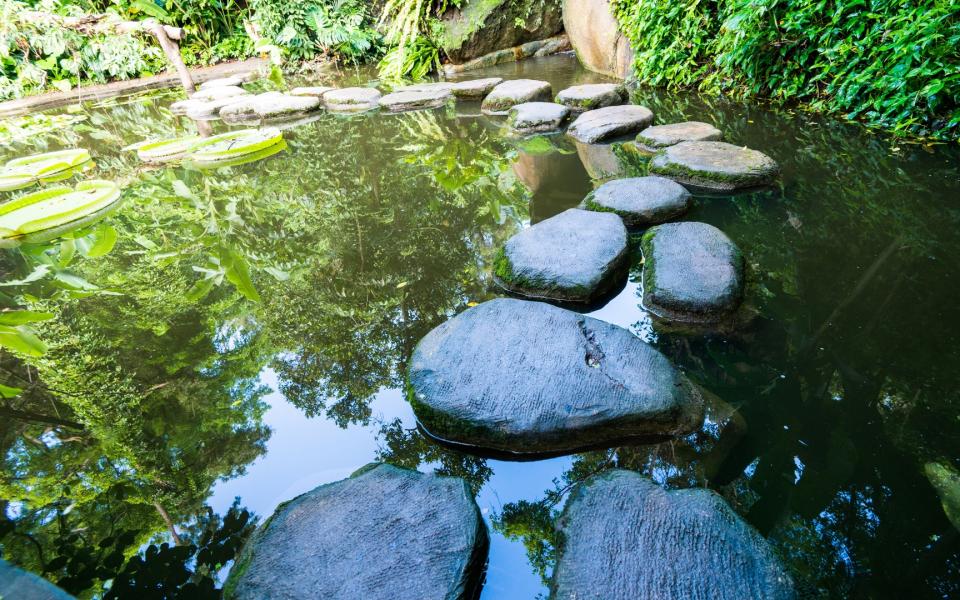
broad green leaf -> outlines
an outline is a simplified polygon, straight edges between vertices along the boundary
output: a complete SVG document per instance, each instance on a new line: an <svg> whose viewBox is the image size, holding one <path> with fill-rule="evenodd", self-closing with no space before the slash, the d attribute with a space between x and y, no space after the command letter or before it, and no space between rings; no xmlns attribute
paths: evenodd
<svg viewBox="0 0 960 600"><path fill-rule="evenodd" d="M195 283L187 292L185 296L187 300L194 302L200 301L208 295L215 285L215 282L213 278L205 278Z"/></svg>
<svg viewBox="0 0 960 600"><path fill-rule="evenodd" d="M31 356L36 357L41 356L46 352L47 346L36 335L33 331L25 327L14 327L0 326L0 346L18 352L27 356Z"/></svg>
<svg viewBox="0 0 960 600"><path fill-rule="evenodd" d="M0 312L0 325L13 326L48 320L54 317L53 313L43 312L38 312L26 310L11 310Z"/></svg>
<svg viewBox="0 0 960 600"><path fill-rule="evenodd" d="M0 397L7 399L14 398L23 392L22 388L7 386L0 383Z"/></svg>
<svg viewBox="0 0 960 600"><path fill-rule="evenodd" d="M246 260L232 249L222 248L220 259L225 271L227 280L233 284L240 293L250 300L259 302L260 298L259 294L253 285Z"/></svg>
<svg viewBox="0 0 960 600"><path fill-rule="evenodd" d="M95 240L92 245L87 251L86 255L91 258L96 258L101 257L109 253L115 245L118 237L116 230L112 225L104 225L97 230L95 234Z"/></svg>
<svg viewBox="0 0 960 600"><path fill-rule="evenodd" d="M51 266L46 264L41 264L34 269L28 276L22 279L8 281L0 283L0 286L16 286L28 284L43 278L51 270Z"/></svg>

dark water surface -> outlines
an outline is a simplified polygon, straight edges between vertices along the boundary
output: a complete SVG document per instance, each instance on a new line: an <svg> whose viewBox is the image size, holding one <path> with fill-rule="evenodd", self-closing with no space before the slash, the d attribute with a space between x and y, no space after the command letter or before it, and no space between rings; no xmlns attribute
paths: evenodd
<svg viewBox="0 0 960 600"><path fill-rule="evenodd" d="M204 172L178 167L147 169L122 146L196 128L167 113L173 92L122 99L105 106L55 111L73 118L0 148L0 158L77 146L90 148L99 166L89 176L123 181L126 200L117 212L69 239L0 252L0 303L54 312L57 318L34 325L49 351L26 362L0 353L0 383L24 390L3 402L0 545L4 557L90 598L136 549L169 540L167 514L184 541L211 546L203 528L231 530L203 509L225 516L234 502L265 519L279 503L376 460L465 477L493 531L484 599L530 599L545 595L554 557L554 520L572 483L612 466L637 470L670 487L709 486L770 540L807 597L944 598L960 596L960 302L960 154L957 147L902 144L820 116L640 89L633 94L664 123L690 119L712 122L732 141L763 151L782 164L783 177L775 190L737 196L699 197L687 219L712 223L727 233L748 257L750 321L727 333L668 331L640 307L640 252L625 290L592 315L628 328L666 354L720 401L703 431L671 443L610 449L533 462L487 460L441 448L420 435L402 392L404 363L423 334L469 306L500 295L489 275L498 245L521 228L573 206L604 176L644 172L643 163L618 147L578 147L561 138L512 141L473 104L442 111L343 117L326 114L287 130L288 149L261 162ZM469 74L548 79L557 91L570 84L604 80L565 55ZM188 576L169 564L153 575L177 586ZM170 564L222 564L206 555Z"/></svg>

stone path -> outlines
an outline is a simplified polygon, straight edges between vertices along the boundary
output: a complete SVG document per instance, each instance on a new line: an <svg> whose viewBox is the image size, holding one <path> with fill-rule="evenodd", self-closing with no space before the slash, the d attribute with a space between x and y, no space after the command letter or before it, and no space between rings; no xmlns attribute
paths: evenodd
<svg viewBox="0 0 960 600"><path fill-rule="evenodd" d="M631 228L636 228L665 222L686 213L692 203L692 196L683 186L669 179L656 176L634 178L618 179L603 184L584 200L582 207L589 210L612 212L621 217L626 225Z"/></svg>

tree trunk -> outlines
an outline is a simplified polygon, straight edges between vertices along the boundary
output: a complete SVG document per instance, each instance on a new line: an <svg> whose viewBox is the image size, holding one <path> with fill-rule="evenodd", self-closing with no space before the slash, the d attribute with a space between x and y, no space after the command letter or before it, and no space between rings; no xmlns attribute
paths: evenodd
<svg viewBox="0 0 960 600"><path fill-rule="evenodd" d="M47 424L63 426L82 430L85 428L82 424L57 417L29 411L25 411L4 407L0 407L0 416L31 422L35 422Z"/></svg>
<svg viewBox="0 0 960 600"><path fill-rule="evenodd" d="M176 530L175 525L170 516L162 505L158 502L154 502L154 506L163 519L176 545L184 545Z"/></svg>
<svg viewBox="0 0 960 600"><path fill-rule="evenodd" d="M154 35L170 62L176 70L181 80L184 89L190 94L195 93L195 87L188 69L184 63L181 56L178 44L170 38L165 27L156 21L148 20L144 22L144 27Z"/></svg>

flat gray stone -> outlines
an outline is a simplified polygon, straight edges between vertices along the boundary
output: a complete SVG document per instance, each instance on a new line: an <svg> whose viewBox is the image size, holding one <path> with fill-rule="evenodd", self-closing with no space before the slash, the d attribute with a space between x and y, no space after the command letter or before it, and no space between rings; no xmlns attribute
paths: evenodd
<svg viewBox="0 0 960 600"><path fill-rule="evenodd" d="M758 151L723 142L713 141L703 142L682 142L659 151L651 160L649 166L650 172L668 177L685 184L700 188L721 191L730 191L753 188L771 184L779 175L779 167L775 161L768 156Z"/></svg>
<svg viewBox="0 0 960 600"><path fill-rule="evenodd" d="M190 96L192 100L207 102L220 99L251 94L246 90L237 86L218 86L205 89L201 89Z"/></svg>
<svg viewBox="0 0 960 600"><path fill-rule="evenodd" d="M681 599L740 600L744 599L787 600L795 598L792 580L765 539L752 527L740 518L717 493L704 489L666 490L636 472L616 469L595 475L574 488L557 523L564 541L554 573L551 598L558 600L657 600L666 598Z"/></svg>
<svg viewBox="0 0 960 600"><path fill-rule="evenodd" d="M223 87L228 86L237 87L242 85L245 81L244 77L237 75L233 75L225 77L208 80L201 84L198 89L205 90L217 87Z"/></svg>
<svg viewBox="0 0 960 600"><path fill-rule="evenodd" d="M5 561L0 558L0 598L14 600L74 600L72 596L46 580L34 574L23 570Z"/></svg>
<svg viewBox="0 0 960 600"><path fill-rule="evenodd" d="M681 185L669 179L656 176L641 177L612 180L600 186L584 201L583 207L589 210L613 212L622 218L627 227L636 228L665 222L683 214L688 210L692 202L691 194Z"/></svg>
<svg viewBox="0 0 960 600"><path fill-rule="evenodd" d="M336 89L335 87L323 86L308 86L306 87L296 87L290 90L289 94L295 96L311 96L321 98L327 93Z"/></svg>
<svg viewBox="0 0 960 600"><path fill-rule="evenodd" d="M555 98L555 102L568 106L573 112L582 112L610 106L620 105L626 103L628 99L626 88L621 84L586 84L571 87L561 91Z"/></svg>
<svg viewBox="0 0 960 600"><path fill-rule="evenodd" d="M487 95L498 85L503 82L502 78L494 77L496 78L488 78L455 82L451 91L457 98L479 100Z"/></svg>
<svg viewBox="0 0 960 600"><path fill-rule="evenodd" d="M394 89L393 92L451 92L455 85L453 82L441 81L436 82L427 82L417 83L400 86Z"/></svg>
<svg viewBox="0 0 960 600"><path fill-rule="evenodd" d="M268 600L298 600L304 598L322 598L328 600L418 600L426 598L449 599L472 598L478 587L488 548L487 530L469 487L463 479L425 474L385 464L369 465L346 479L322 486L280 505L271 517L251 536L239 555L224 586L225 598Z"/></svg>
<svg viewBox="0 0 960 600"><path fill-rule="evenodd" d="M331 111L350 112L360 112L370 110L377 107L382 94L374 88L358 87L352 87L335 90L324 94L323 100L326 107Z"/></svg>
<svg viewBox="0 0 960 600"><path fill-rule="evenodd" d="M238 102L223 107L220 111L221 118L227 120L254 119L275 119L300 115L317 109L320 105L320 99L312 96L296 96L273 92L269 92Z"/></svg>
<svg viewBox="0 0 960 600"><path fill-rule="evenodd" d="M590 302L602 296L617 284L624 272L628 256L628 235L622 220L615 214L573 209L569 209L528 228L510 238L495 260L495 278L499 285L512 292L530 297L572 302Z"/></svg>
<svg viewBox="0 0 960 600"><path fill-rule="evenodd" d="M693 323L710 323L723 320L739 307L743 296L744 262L741 251L723 232L709 224L697 222L680 222L655 226L644 234L641 244L645 261L643 269L643 300L645 308L659 316L673 321Z"/></svg>
<svg viewBox="0 0 960 600"><path fill-rule="evenodd" d="M545 303L499 298L473 307L434 329L419 342L411 358L408 376L411 402L420 424L433 436L451 442L508 453L531 455L571 451L619 443L625 440L684 435L701 427L704 411L702 395L662 354L623 328Z"/></svg>
<svg viewBox="0 0 960 600"><path fill-rule="evenodd" d="M238 102L243 97L233 96L209 101L191 103L186 109L185 114L189 117L197 119L210 118L216 118L222 108Z"/></svg>
<svg viewBox="0 0 960 600"><path fill-rule="evenodd" d="M177 114L185 114L192 109L200 107L208 101L196 100L189 98L187 99L178 101L171 104L169 108L172 113Z"/></svg>
<svg viewBox="0 0 960 600"><path fill-rule="evenodd" d="M568 135L581 142L589 144L594 144L629 135L635 135L640 131L648 127L653 122L653 113L648 108L637 105L617 105L591 110L581 114L568 129Z"/></svg>
<svg viewBox="0 0 960 600"><path fill-rule="evenodd" d="M383 96L379 101L381 107L391 112L400 112L436 108L444 106L453 101L453 96L449 89L436 88L432 90L418 90L394 92Z"/></svg>
<svg viewBox="0 0 960 600"><path fill-rule="evenodd" d="M570 109L565 106L550 102L529 102L516 105L509 110L507 121L509 127L518 133L527 134L551 132L560 130L570 115Z"/></svg>
<svg viewBox="0 0 960 600"><path fill-rule="evenodd" d="M638 133L636 140L637 147L648 152L656 152L662 148L686 141L713 141L720 140L723 132L709 124L695 121L685 122L651 126Z"/></svg>
<svg viewBox="0 0 960 600"><path fill-rule="evenodd" d="M528 79L508 80L494 87L482 102L481 109L484 114L493 115L505 115L511 107L521 103L541 101L550 102L552 94L552 88L548 82Z"/></svg>

